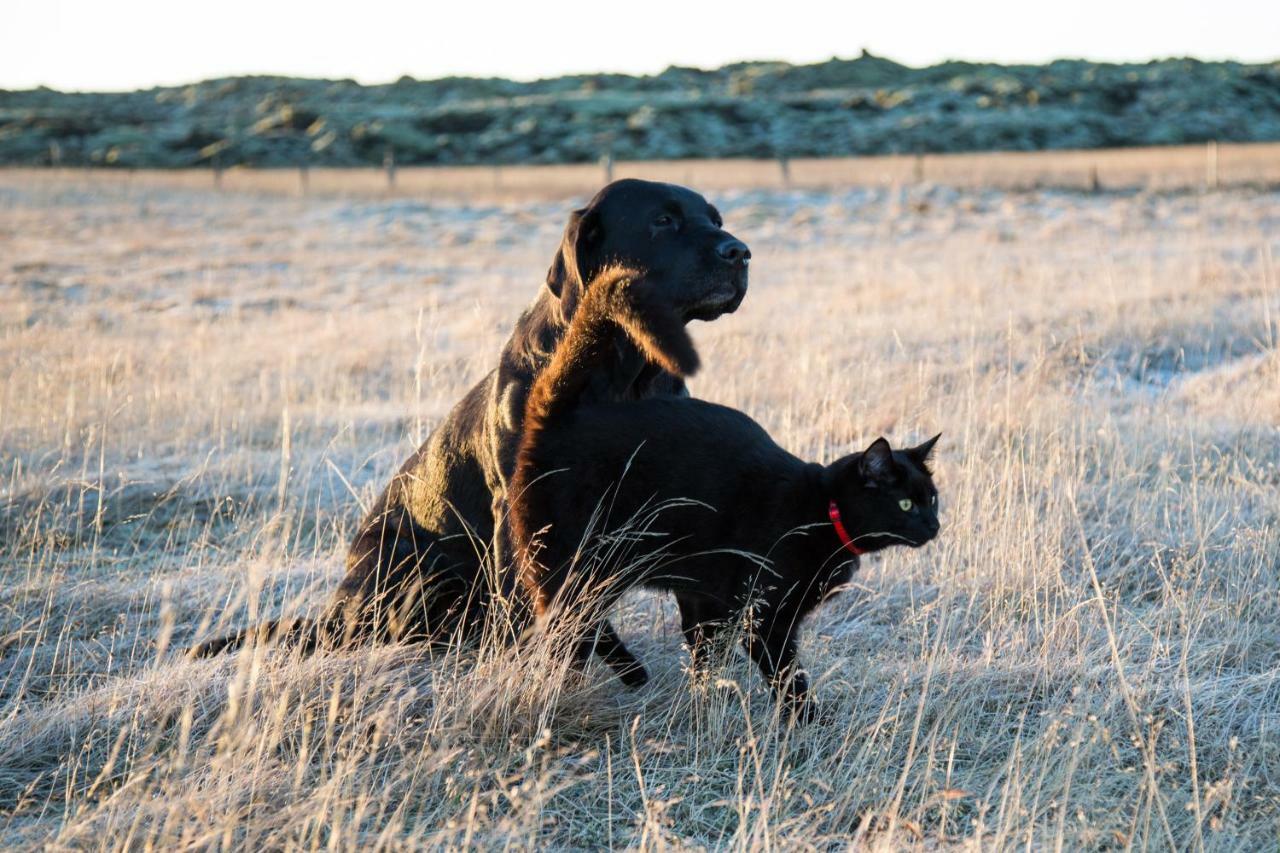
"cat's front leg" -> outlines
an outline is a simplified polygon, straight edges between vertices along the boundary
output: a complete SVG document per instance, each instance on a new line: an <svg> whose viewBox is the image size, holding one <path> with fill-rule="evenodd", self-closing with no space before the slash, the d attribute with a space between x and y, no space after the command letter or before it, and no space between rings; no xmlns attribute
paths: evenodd
<svg viewBox="0 0 1280 853"><path fill-rule="evenodd" d="M628 687L637 688L645 685L648 681L649 676L644 666L627 648L607 618L600 624L594 643L594 650L610 668Z"/></svg>
<svg viewBox="0 0 1280 853"><path fill-rule="evenodd" d="M772 632L762 635L751 633L745 639L747 651L756 663L773 690L777 701L783 705L802 723L810 722L817 717L817 705L810 696L807 675L797 666L795 637L789 630Z"/></svg>
<svg viewBox="0 0 1280 853"><path fill-rule="evenodd" d="M710 605L698 597L677 595L677 601L681 618L682 631L690 656L690 669L696 671L705 666L707 652L717 635L727 626L728 618L724 608Z"/></svg>

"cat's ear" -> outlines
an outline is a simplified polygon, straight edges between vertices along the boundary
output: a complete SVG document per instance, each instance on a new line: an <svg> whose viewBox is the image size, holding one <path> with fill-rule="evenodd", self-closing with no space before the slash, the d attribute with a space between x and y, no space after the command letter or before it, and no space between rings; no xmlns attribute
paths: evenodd
<svg viewBox="0 0 1280 853"><path fill-rule="evenodd" d="M907 455L922 466L927 463L931 455L935 445L941 436L941 432L916 447L906 450Z"/></svg>
<svg viewBox="0 0 1280 853"><path fill-rule="evenodd" d="M875 440L862 454L858 461L859 472L867 481L886 481L890 479L894 469L891 447L885 438L881 437Z"/></svg>

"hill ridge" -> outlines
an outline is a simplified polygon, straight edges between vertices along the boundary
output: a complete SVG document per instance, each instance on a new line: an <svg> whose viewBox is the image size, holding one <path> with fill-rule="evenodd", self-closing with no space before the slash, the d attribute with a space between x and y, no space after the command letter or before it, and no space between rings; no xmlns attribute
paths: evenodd
<svg viewBox="0 0 1280 853"><path fill-rule="evenodd" d="M1062 59L1036 66L949 61L918 69L865 52L858 57L798 65L774 61L738 62L712 70L672 66L654 75L578 74L528 81L489 77L402 78L384 85L263 75L224 78L122 93L66 93L46 88L0 92L0 165L103 165L172 168L206 165L351 166L382 164L389 154L397 163L442 165L586 162L607 155L629 160L741 157L811 157L901 153L1118 147L1199 142L1280 140L1280 61L1266 64L1170 59L1121 64Z"/></svg>

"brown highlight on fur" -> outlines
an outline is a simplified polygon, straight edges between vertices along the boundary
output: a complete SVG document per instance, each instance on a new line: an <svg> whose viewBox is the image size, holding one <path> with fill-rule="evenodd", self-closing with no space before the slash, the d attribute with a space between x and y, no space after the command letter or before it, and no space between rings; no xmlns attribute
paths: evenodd
<svg viewBox="0 0 1280 853"><path fill-rule="evenodd" d="M700 367L699 357L681 318L655 297L650 280L638 270L617 266L606 268L587 285L586 293L565 335L547 366L534 382L526 402L524 426L511 485L509 519L517 549L524 552L531 543L536 531L530 530L523 495L535 474L532 456L542 432L556 419L575 407L593 372L611 351L620 332L632 340L648 360L682 380L694 374Z"/></svg>

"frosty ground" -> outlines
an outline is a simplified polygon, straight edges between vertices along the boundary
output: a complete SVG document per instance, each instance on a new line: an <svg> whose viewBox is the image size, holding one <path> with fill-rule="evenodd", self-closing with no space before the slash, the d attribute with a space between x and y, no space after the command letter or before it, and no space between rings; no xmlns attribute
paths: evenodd
<svg viewBox="0 0 1280 853"><path fill-rule="evenodd" d="M494 361L515 317L537 292L576 197L545 199L300 198L0 173L0 825L9 845L205 847L660 846L1035 846L1241 849L1275 844L1280 815L1280 193L1261 189L1100 193L938 187L716 191L728 228L753 248L751 291L738 313L693 329L706 366L691 392L748 411L796 454L825 461L883 434L902 443L943 431L938 469L944 532L930 548L868 559L852 587L813 618L800 649L831 720L798 730L779 718L748 662L729 654L710 678L690 679L671 604L654 595L629 598L617 623L656 678L630 692L597 667L580 679L538 650L362 650L302 659L270 652L188 663L179 648L210 632L319 606L341 575L344 548L361 514L396 467Z"/></svg>

